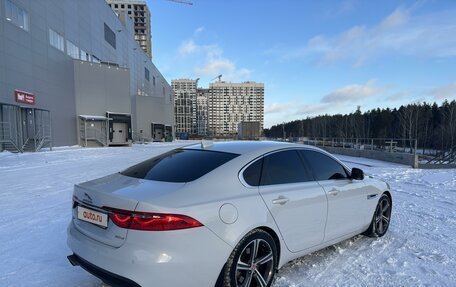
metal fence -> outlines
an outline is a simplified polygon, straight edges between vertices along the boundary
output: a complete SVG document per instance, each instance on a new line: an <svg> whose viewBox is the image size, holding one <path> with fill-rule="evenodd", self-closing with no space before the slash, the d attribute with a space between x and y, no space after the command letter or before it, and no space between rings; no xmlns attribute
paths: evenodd
<svg viewBox="0 0 456 287"><path fill-rule="evenodd" d="M50 111L31 107L25 107L14 105L0 103L0 150L7 150L13 152L38 151L44 147L48 147L52 150L51 116Z"/></svg>
<svg viewBox="0 0 456 287"><path fill-rule="evenodd" d="M302 142L305 144L310 145L326 147L335 147L351 149L366 150L371 150L389 152L397 152L404 153L417 154L417 139L407 139L385 138L301 138L296 141Z"/></svg>

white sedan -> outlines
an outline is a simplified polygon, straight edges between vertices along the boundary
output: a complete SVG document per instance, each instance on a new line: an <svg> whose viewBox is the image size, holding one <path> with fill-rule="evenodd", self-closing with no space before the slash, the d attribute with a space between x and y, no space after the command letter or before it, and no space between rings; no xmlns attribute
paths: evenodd
<svg viewBox="0 0 456 287"><path fill-rule="evenodd" d="M276 271L288 261L362 233L379 238L387 232L391 217L392 195L388 184L364 175L361 169L349 169L333 156L317 148L303 145L274 142L247 142L238 141L196 145L174 150L142 162L122 172L74 186L73 217L68 228L68 245L74 253L68 257L72 265L79 265L111 286L185 286L262 287L271 285Z"/></svg>

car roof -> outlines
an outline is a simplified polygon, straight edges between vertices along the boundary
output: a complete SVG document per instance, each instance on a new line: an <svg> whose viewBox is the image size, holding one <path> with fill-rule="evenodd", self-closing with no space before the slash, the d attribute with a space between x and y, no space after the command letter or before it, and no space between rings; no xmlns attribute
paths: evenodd
<svg viewBox="0 0 456 287"><path fill-rule="evenodd" d="M312 149L317 149L314 147L306 145L275 141L221 141L219 142L212 142L204 147L200 144L197 144L186 146L185 149L193 149L223 152L239 154L243 155L253 153L265 153L276 150L287 148L297 147L301 148L304 147Z"/></svg>

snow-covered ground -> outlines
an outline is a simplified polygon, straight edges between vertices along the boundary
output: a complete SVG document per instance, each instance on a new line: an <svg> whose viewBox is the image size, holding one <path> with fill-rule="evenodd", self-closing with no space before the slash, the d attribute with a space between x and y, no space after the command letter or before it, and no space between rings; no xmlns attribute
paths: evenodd
<svg viewBox="0 0 456 287"><path fill-rule="evenodd" d="M358 236L291 262L279 271L274 287L297 286L456 286L456 170L415 170L405 166L359 158L340 156L348 165L362 168L365 172L379 177L389 182L394 192L393 217L389 232L381 240ZM100 281L80 268L72 267L65 258L71 252L66 245L66 227L70 219L72 190L74 184L118 171L142 160L186 143L158 143L147 145L136 145L130 148L101 148L91 149L69 148L47 152L20 154L0 153L0 286L45 286L50 287L101 286Z"/></svg>

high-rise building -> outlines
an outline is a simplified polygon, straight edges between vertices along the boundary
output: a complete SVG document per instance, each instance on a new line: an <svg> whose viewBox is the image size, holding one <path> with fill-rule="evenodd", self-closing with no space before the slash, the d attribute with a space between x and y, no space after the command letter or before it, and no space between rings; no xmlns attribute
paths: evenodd
<svg viewBox="0 0 456 287"><path fill-rule="evenodd" d="M198 89L197 92L197 99L196 97L197 105L197 134L200 136L206 136L208 132L207 133L208 117L208 107L207 103L208 99L209 89Z"/></svg>
<svg viewBox="0 0 456 287"><path fill-rule="evenodd" d="M196 134L197 132L197 104L196 100L197 88L197 80L185 79L179 79L177 80L172 80L171 85L174 93L175 113L175 131L178 135L179 133Z"/></svg>
<svg viewBox="0 0 456 287"><path fill-rule="evenodd" d="M208 96L208 134L214 136L232 136L237 134L238 130L238 124L243 121L252 122L259 122L260 134L263 129L264 119L264 83L249 82L239 83L216 82L210 84Z"/></svg>
<svg viewBox="0 0 456 287"><path fill-rule="evenodd" d="M117 15L121 14L125 14L129 16L129 18L133 20L134 26L134 34L135 39L138 43L145 53L149 55L149 58L152 58L152 51L151 28L151 15L145 0L105 0L108 4L114 11Z"/></svg>

